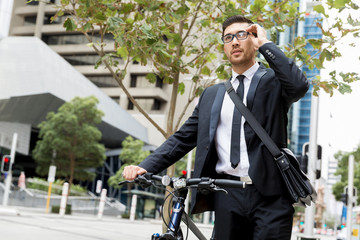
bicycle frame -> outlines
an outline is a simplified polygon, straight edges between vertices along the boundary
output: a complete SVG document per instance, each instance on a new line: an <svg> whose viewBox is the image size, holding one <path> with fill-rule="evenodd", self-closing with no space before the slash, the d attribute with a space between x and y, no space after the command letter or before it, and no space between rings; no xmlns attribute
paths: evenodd
<svg viewBox="0 0 360 240"><path fill-rule="evenodd" d="M183 221L199 240L207 240L205 236L201 232L189 216L185 212L185 200L187 196L188 189L182 189L178 191L176 200L173 204L172 212L168 226L167 232L159 236L152 236L152 240L164 240L162 239L171 240L183 240L183 234L181 230L180 225L181 221ZM213 237L209 240L216 240Z"/></svg>

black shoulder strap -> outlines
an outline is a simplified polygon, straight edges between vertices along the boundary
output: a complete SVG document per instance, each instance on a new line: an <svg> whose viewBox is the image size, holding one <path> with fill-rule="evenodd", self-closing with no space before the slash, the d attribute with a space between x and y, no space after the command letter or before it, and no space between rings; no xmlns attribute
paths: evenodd
<svg viewBox="0 0 360 240"><path fill-rule="evenodd" d="M224 84L227 92L234 103L237 109L240 111L251 127L262 141L274 157L276 159L281 156L282 156L282 154L280 150L268 134L256 119L254 116L244 104L234 90L234 89L230 81L226 81Z"/></svg>

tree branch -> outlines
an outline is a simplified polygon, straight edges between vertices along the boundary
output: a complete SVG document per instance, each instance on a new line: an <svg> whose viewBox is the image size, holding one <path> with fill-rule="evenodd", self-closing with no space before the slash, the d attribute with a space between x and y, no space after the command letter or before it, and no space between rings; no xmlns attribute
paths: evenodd
<svg viewBox="0 0 360 240"><path fill-rule="evenodd" d="M126 95L134 105L144 116L166 139L167 135L165 131L151 118L137 102L132 96L124 85L120 76L113 70L111 66L105 58L103 62L114 78L118 83L120 87L124 92ZM103 46L101 51L98 49L94 43L92 46L93 48L99 56L103 57L105 55L103 51ZM90 43L93 43L90 38L89 35L85 32L84 34L87 39ZM129 58L127 62L128 63L124 66L127 67L129 63ZM126 68L122 69L125 71Z"/></svg>

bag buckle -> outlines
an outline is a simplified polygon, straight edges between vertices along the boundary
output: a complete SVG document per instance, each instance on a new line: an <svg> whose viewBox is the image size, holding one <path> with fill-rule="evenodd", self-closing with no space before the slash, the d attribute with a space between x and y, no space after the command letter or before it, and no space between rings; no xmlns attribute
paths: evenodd
<svg viewBox="0 0 360 240"><path fill-rule="evenodd" d="M274 157L274 158L278 165L281 169L282 171L287 170L290 166L289 162L287 158L283 152L281 152L281 155L277 157Z"/></svg>

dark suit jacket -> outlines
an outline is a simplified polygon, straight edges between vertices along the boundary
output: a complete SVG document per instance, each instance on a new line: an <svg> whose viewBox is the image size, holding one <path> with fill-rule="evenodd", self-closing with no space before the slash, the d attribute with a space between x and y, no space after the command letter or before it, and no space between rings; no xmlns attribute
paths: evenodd
<svg viewBox="0 0 360 240"><path fill-rule="evenodd" d="M308 89L309 85L308 81L293 61L288 59L280 49L274 43L267 43L259 48L259 52L263 55L271 67L266 69L262 64L252 79L247 97L247 106L259 122L279 147L287 147L287 113L291 104L304 96ZM215 147L214 140L221 109L223 99L225 92L225 87L223 83L219 83L204 90L195 109L192 114L180 129L170 137L139 165L149 172L158 173L177 161L193 148L197 146L193 177L216 177L215 166L218 159ZM271 196L285 194L279 171L270 153L246 121L244 129L250 165L249 170L249 175L258 191L265 196ZM192 212L197 213L213 209L211 196L203 196L200 192L192 193Z"/></svg>

